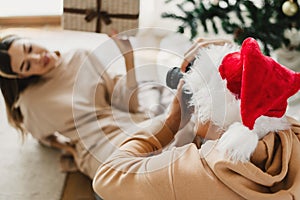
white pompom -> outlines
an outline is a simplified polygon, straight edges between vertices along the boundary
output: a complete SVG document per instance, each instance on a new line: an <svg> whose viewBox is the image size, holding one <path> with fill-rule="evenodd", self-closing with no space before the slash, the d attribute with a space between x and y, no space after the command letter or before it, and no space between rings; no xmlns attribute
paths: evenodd
<svg viewBox="0 0 300 200"><path fill-rule="evenodd" d="M238 122L236 122L231 125L228 129L222 136L218 142L217 147L218 150L222 152L227 156L234 162L239 162L237 161L245 162L249 161L251 156L255 149L258 143L258 138L257 134L250 130L245 126L242 124Z"/></svg>

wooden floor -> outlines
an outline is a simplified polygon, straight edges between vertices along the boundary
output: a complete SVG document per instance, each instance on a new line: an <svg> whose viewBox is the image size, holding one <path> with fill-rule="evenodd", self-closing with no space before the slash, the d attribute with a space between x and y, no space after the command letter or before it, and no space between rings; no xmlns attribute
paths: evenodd
<svg viewBox="0 0 300 200"><path fill-rule="evenodd" d="M63 192L61 200L96 200L92 187L92 180L88 177L79 172L72 172L67 175Z"/></svg>

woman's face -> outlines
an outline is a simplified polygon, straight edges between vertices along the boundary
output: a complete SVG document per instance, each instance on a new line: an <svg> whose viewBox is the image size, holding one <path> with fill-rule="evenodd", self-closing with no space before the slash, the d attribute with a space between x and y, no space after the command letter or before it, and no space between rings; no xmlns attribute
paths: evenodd
<svg viewBox="0 0 300 200"><path fill-rule="evenodd" d="M43 75L50 71L51 69L55 68L58 62L59 58L55 52L50 52L45 48L28 40L24 39L16 39L11 45L8 51L9 56L10 54L11 61L12 71L16 73L21 77L28 77L34 75Z"/></svg>

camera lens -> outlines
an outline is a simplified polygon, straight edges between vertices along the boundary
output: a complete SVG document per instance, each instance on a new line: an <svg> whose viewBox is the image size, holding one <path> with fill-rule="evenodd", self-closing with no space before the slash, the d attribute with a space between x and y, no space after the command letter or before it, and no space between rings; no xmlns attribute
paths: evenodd
<svg viewBox="0 0 300 200"><path fill-rule="evenodd" d="M183 75L180 70L181 69L177 67L173 67L175 68L170 69L167 74L166 81L167 86L171 88L172 89L176 89L178 84L180 80L183 76Z"/></svg>

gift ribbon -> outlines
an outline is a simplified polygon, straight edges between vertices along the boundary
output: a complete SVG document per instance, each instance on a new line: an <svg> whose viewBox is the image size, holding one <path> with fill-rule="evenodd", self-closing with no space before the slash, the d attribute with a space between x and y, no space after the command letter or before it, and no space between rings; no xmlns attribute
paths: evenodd
<svg viewBox="0 0 300 200"><path fill-rule="evenodd" d="M97 0L97 8L95 9L90 9L70 8L64 8L64 12L68 13L83 14L85 15L84 19L86 20L84 21L90 22L96 18L97 18L96 32L99 33L101 30L101 19L104 23L104 24L108 25L112 23L111 18L130 19L138 19L139 15L140 14L111 14L105 11L101 11L101 0Z"/></svg>

